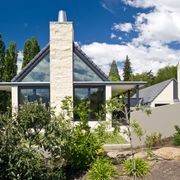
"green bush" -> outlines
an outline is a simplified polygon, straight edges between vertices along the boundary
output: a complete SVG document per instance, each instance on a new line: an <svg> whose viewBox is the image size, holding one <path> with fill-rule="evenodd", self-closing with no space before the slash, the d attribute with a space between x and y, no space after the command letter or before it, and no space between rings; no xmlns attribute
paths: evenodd
<svg viewBox="0 0 180 180"><path fill-rule="evenodd" d="M116 169L112 163L111 162L111 161L106 158L97 158L93 164L92 165L88 173L88 178L86 179L91 180L110 180L114 178L118 175L118 173Z"/></svg>
<svg viewBox="0 0 180 180"><path fill-rule="evenodd" d="M125 160L123 166L125 171L128 175L133 176L135 173L137 177L143 177L150 171L150 167L148 163L149 162L147 162L144 160L139 158L135 158L134 161L134 163L132 159ZM135 166L133 165L135 162Z"/></svg>
<svg viewBox="0 0 180 180"><path fill-rule="evenodd" d="M71 134L71 137L68 142L68 146L67 150L65 154L65 158L67 162L68 166L69 164L72 169L82 170L87 169L90 165L97 157L100 151L101 149L102 151L103 142L100 136L100 135L104 134L104 127L102 126L98 128L99 129L94 131L96 132L91 131L89 126L88 124L89 116L88 118L89 110L89 102L85 101L83 101L77 105L74 109L74 113L78 116L80 120L79 124L74 127Z"/></svg>
<svg viewBox="0 0 180 180"><path fill-rule="evenodd" d="M64 151L66 142L69 138L67 129L71 129L66 122L61 118L54 117L52 112L45 107L45 105L38 103L28 103L21 107L20 108L18 113L13 118L10 113L8 114L0 115L0 179L51 179L62 176L63 166L63 157L62 155ZM62 125L64 121L65 126ZM57 160L59 163L57 164Z"/></svg>
<svg viewBox="0 0 180 180"><path fill-rule="evenodd" d="M180 130L179 126L175 126L175 129L176 131L173 136L173 144L177 146L180 146Z"/></svg>
<svg viewBox="0 0 180 180"><path fill-rule="evenodd" d="M146 136L145 143L146 147L150 148L153 147L157 146L158 145L162 144L162 141L161 136L163 136L159 133L155 133L157 132L153 133L149 135Z"/></svg>
<svg viewBox="0 0 180 180"><path fill-rule="evenodd" d="M83 131L80 126L76 126L73 131L71 139L68 144L69 146L69 148L66 154L65 158L70 166L74 169L80 169L82 170L88 168L89 166L95 159L98 155L99 148L100 150L102 146L97 137L91 132Z"/></svg>

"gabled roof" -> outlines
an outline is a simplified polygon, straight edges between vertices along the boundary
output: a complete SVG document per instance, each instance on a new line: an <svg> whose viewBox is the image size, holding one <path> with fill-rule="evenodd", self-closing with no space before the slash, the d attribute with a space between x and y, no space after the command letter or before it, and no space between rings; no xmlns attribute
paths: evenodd
<svg viewBox="0 0 180 180"><path fill-rule="evenodd" d="M41 61L43 57L49 53L49 44L48 44L32 59L27 65L27 66L22 69L20 73L15 76L12 80L12 82L18 82L22 80L37 64Z"/></svg>
<svg viewBox="0 0 180 180"><path fill-rule="evenodd" d="M93 61L79 48L74 42L73 46L74 46L73 50L76 54L77 55L90 67L92 68L90 69L93 69L96 74L104 81L109 81L107 76Z"/></svg>
<svg viewBox="0 0 180 180"><path fill-rule="evenodd" d="M42 59L42 57L43 57L49 53L50 49L50 45L48 44L36 55L22 71L12 79L12 82L18 82L22 80ZM104 81L108 81L108 78L104 72L89 58L78 46L73 43L73 49L74 53L80 57L95 73Z"/></svg>
<svg viewBox="0 0 180 180"><path fill-rule="evenodd" d="M157 84L151 86L140 90L139 93L139 99L140 97L143 101L143 104L151 103L169 84L171 84L169 83L173 81L178 82L173 78L168 80L167 80ZM132 98L136 98L136 95L135 95L133 96L132 97Z"/></svg>

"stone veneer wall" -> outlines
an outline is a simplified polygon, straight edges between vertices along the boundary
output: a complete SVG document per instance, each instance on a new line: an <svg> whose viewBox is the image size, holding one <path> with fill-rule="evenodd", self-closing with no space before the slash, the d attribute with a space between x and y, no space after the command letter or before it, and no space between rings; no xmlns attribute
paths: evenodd
<svg viewBox="0 0 180 180"><path fill-rule="evenodd" d="M65 96L69 96L73 97L73 26L71 22L51 22L50 25L50 99L51 107L55 107L56 113L60 112L61 102Z"/></svg>

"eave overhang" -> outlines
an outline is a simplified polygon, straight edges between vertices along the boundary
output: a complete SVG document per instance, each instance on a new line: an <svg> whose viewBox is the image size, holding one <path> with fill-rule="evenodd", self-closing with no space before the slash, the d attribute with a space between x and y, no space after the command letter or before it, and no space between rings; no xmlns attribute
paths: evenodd
<svg viewBox="0 0 180 180"><path fill-rule="evenodd" d="M141 88L148 82L144 81L121 81L117 82L109 81L83 81L79 82L74 82L73 84L76 86L99 86L97 85L111 86L113 91L119 90L126 91L131 90L137 88Z"/></svg>

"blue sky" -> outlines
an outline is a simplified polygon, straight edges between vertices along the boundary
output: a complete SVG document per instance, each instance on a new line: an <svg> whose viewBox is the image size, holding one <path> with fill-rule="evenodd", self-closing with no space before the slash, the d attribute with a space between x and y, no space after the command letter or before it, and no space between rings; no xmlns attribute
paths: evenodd
<svg viewBox="0 0 180 180"><path fill-rule="evenodd" d="M158 68L168 65L174 65L178 62L178 58L180 54L180 29L179 25L180 13L180 4L179 0L158 0L158 3L153 0L83 0L33 0L29 1L23 0L8 0L1 2L0 21L0 30L7 45L11 41L15 41L17 44L18 50L22 50L25 40L33 36L36 36L42 48L49 40L49 22L57 20L58 11L62 9L66 11L68 19L69 20L74 22L75 40L90 57L91 57L107 74L110 62L114 59L118 61L120 73L122 73L121 66L126 55L129 55L131 60L134 72L138 73L144 71L152 70L156 72Z"/></svg>
<svg viewBox="0 0 180 180"><path fill-rule="evenodd" d="M102 1L94 0L89 1L75 0L30 0L32 1L18 0L15 1L11 0L1 2L1 7L3 7L0 12L0 30L7 44L10 41L15 41L19 49L22 49L25 40L32 36L36 36L43 47L49 40L49 21L56 21L57 17L58 11L62 9L66 11L69 20L74 22L75 40L84 44L91 43L95 41L102 42L115 43L119 42L115 39L110 38L112 24L122 22L134 22L135 20L132 16L138 13L140 9L139 10L126 5L121 2L116 3L113 5L110 3L106 3ZM129 35L128 37L123 33L118 32L123 36L125 41L129 40ZM132 33L130 37L134 35Z"/></svg>

